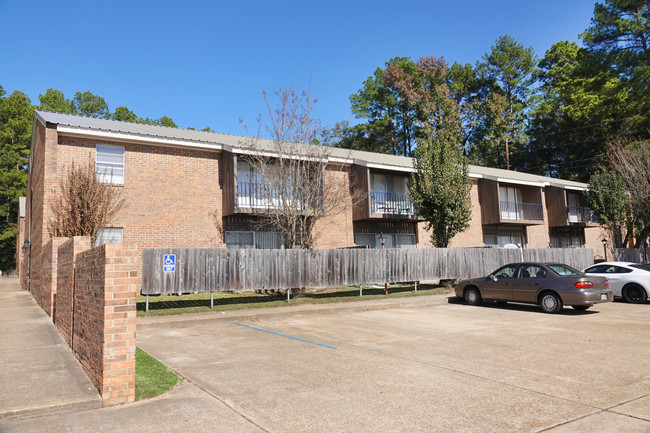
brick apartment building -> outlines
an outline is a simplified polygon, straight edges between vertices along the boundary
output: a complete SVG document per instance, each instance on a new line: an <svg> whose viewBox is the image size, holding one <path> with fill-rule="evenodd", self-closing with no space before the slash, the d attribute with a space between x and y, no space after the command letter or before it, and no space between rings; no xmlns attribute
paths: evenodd
<svg viewBox="0 0 650 433"><path fill-rule="evenodd" d="M255 230L256 198L249 193L255 174L246 159L245 137L37 111L34 120L27 197L18 222L17 257L23 287L27 286L27 273L31 268L31 284L42 284L39 270L48 254L44 249L50 238L47 225L51 214L49 204L61 179L72 164L95 163L102 179L121 189L126 203L111 225L102 231L97 242L125 242L137 244L139 248L166 247L221 248L273 248L281 245L278 232ZM504 170L470 165L472 212L471 227L451 240L451 247L500 246L518 244L530 248L565 247L585 247L594 249L597 258L602 257L602 240L606 232L593 220L590 210L584 206L582 194L587 184ZM424 222L416 215L407 195L407 181L413 169L411 158L333 148L328 154L327 181L362 189L364 199L347 207L344 211L320 220L316 227L316 248L335 248L365 245L377 247L382 233L387 248L431 247ZM26 239L31 244L24 254L21 247Z"/></svg>

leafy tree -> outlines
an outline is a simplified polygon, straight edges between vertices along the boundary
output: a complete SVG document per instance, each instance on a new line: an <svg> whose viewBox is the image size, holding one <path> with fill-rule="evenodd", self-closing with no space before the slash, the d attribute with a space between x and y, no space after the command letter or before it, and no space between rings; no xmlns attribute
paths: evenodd
<svg viewBox="0 0 650 433"><path fill-rule="evenodd" d="M136 123L140 122L140 119L135 113L124 106L118 106L112 114L111 117L114 120L129 122Z"/></svg>
<svg viewBox="0 0 650 433"><path fill-rule="evenodd" d="M599 55L617 74L639 90L647 90L649 85L650 71L650 5L647 0L607 0L602 4L597 2L594 8L594 16L591 21L591 25L581 36L586 46L590 51Z"/></svg>
<svg viewBox="0 0 650 433"><path fill-rule="evenodd" d="M177 126L174 121L170 118L166 116L162 116L161 118L157 120L156 124L161 126L172 127L176 128Z"/></svg>
<svg viewBox="0 0 650 433"><path fill-rule="evenodd" d="M15 224L18 214L18 198L24 195L27 181L27 169L31 139L33 110L29 99L23 92L15 91L8 97L1 97L6 94L0 86L0 269L6 272L14 266L15 243Z"/></svg>
<svg viewBox="0 0 650 433"><path fill-rule="evenodd" d="M391 154L410 156L415 144L415 129L414 124L417 117L416 109L408 95L404 95L394 86L398 71L405 76L411 76L415 73L416 67L413 61L405 57L396 57L387 62L385 69L377 68L372 76L367 78L362 89L350 96L353 114L359 119L368 119L365 135L369 137L378 136L385 138L387 142L378 150L383 150L387 147L391 149ZM386 72L392 70L392 78L387 78Z"/></svg>
<svg viewBox="0 0 650 433"><path fill-rule="evenodd" d="M76 94L72 102L74 107L74 113L83 116L103 118L110 118L110 111L108 105L102 97L95 95L89 91L81 92L76 92Z"/></svg>
<svg viewBox="0 0 650 433"><path fill-rule="evenodd" d="M621 92L618 78L609 74L607 69L598 64L598 59L588 52L572 42L558 42L551 47L540 62L537 77L539 84L540 103L533 109L528 132L531 139L526 149L527 157L526 169L532 172L576 180L587 181L590 175L595 171L607 149L607 143L626 126L620 122L619 118L629 105L627 101L629 97L626 92Z"/></svg>
<svg viewBox="0 0 650 433"><path fill-rule="evenodd" d="M87 164L80 166L71 165L66 176L62 178L59 184L59 191L50 204L52 216L48 224L49 235L56 237L90 236L92 244L94 244L101 229L109 225L114 217L124 205L124 199L120 199L121 191L110 184L98 181L94 163L89 160Z"/></svg>
<svg viewBox="0 0 650 433"><path fill-rule="evenodd" d="M470 196L471 184L468 177L468 167L467 160L458 144L458 137L448 131L439 131L434 137L420 142L414 153L413 161L416 171L412 175L409 191L409 196L418 212L427 222L427 230L431 230L431 239L434 246L440 248L447 248L452 237L468 228L471 215L471 205Z"/></svg>
<svg viewBox="0 0 650 433"><path fill-rule="evenodd" d="M43 94L39 94L40 105L38 109L55 112L70 114L75 113L75 107L72 101L66 99L64 93L59 90L50 88Z"/></svg>
<svg viewBox="0 0 650 433"><path fill-rule="evenodd" d="M625 242L622 241L621 228L627 225L629 218L629 196L627 192L624 180L614 172L610 170L601 170L594 173L589 180L589 188L584 194L586 200L590 207L600 218L605 226L613 233L615 242L615 248L622 248Z"/></svg>
<svg viewBox="0 0 650 433"><path fill-rule="evenodd" d="M485 148L480 152L474 152L474 158L487 160L490 165L510 169L510 153L519 154L526 143L525 130L527 110L531 102L532 90L532 81L536 60L532 47L526 48L509 35L505 35L498 38L495 44L478 65L479 71L488 82L489 90L486 95L485 103L477 108L477 121L478 132L473 138L477 139L478 149ZM500 154L502 148L505 155L505 160L497 161L491 160L495 154ZM488 158L480 153L488 153Z"/></svg>
<svg viewBox="0 0 650 433"><path fill-rule="evenodd" d="M418 212L425 220L430 231L433 245L437 247L447 247L452 237L468 228L471 215L471 205L470 196L471 184L468 178L468 161L464 155L462 146L463 136L458 105L447 85L449 70L443 59L431 56L417 61L419 82L410 79L398 81L401 91L418 101L419 119L419 126L422 136L414 152L413 161L415 171L412 176L409 191L409 196Z"/></svg>
<svg viewBox="0 0 650 433"><path fill-rule="evenodd" d="M152 119L148 117L146 118L140 118L138 119L138 123L142 123L151 125L164 126L173 127L177 127L177 126L174 121L170 118L166 116L163 116L159 119Z"/></svg>

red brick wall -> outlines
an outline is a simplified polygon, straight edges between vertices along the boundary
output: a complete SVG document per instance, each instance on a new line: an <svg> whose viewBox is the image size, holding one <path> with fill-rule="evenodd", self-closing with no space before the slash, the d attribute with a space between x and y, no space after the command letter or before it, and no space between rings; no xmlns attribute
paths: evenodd
<svg viewBox="0 0 650 433"><path fill-rule="evenodd" d="M16 238L16 251L15 249L16 264L15 271L17 276L22 280L23 269L22 271L23 259L22 247L25 239L25 218L19 217L17 222L16 231L17 231Z"/></svg>
<svg viewBox="0 0 650 433"><path fill-rule="evenodd" d="M340 167L333 166L327 168L324 175L324 180L325 188L329 188L329 192L325 192L325 197L331 201L335 199L338 203L332 207L331 202L328 206L331 210L330 215L320 219L316 224L314 228L315 248L322 249L329 249L354 246L354 239L352 215L353 209L353 198L350 192L350 174L349 169L340 169Z"/></svg>
<svg viewBox="0 0 650 433"><path fill-rule="evenodd" d="M224 246L211 213L217 211L221 220L222 198L219 177L221 159L219 152L130 143L124 143L75 137L59 136L57 171L63 177L73 162L77 164L95 163L95 147L98 143L124 147L124 185L114 186L119 189L126 204L110 225L124 228L124 242L136 243L143 248L170 247L188 247L203 248Z"/></svg>
<svg viewBox="0 0 650 433"><path fill-rule="evenodd" d="M41 274L41 279L42 283L39 288L37 293L32 294L42 308L50 317L54 317L53 315L55 307L55 299L57 288L58 247L68 239L58 237L49 239L43 248L41 265L38 269Z"/></svg>
<svg viewBox="0 0 650 433"><path fill-rule="evenodd" d="M90 248L90 237L73 237L61 244L58 250L57 275L57 285L55 301L55 312L53 316L54 321L65 341L72 346L72 339L74 324L74 315L73 313L74 303L76 255Z"/></svg>
<svg viewBox="0 0 650 433"><path fill-rule="evenodd" d="M483 236L483 231L481 215L481 207L479 197L478 179L472 179L472 185L470 193L471 205L471 216L469 228L453 237L450 243L449 247L453 248L460 247L475 247L484 245Z"/></svg>
<svg viewBox="0 0 650 433"><path fill-rule="evenodd" d="M137 272L139 249L135 244L106 244L97 248L80 253L76 258L75 300L73 340L72 349L92 382L100 392L105 406L135 401L135 369Z"/></svg>

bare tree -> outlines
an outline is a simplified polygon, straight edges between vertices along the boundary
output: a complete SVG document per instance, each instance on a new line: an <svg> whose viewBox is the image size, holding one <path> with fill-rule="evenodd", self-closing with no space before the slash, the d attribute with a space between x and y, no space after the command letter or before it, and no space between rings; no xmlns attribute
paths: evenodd
<svg viewBox="0 0 650 433"><path fill-rule="evenodd" d="M61 179L59 185L59 190L50 204L52 215L48 225L49 234L54 237L90 236L94 246L100 230L107 226L124 204L124 199L120 199L122 193L108 183L100 182L97 178L95 166L90 159L87 164L80 166L71 165L66 176Z"/></svg>
<svg viewBox="0 0 650 433"><path fill-rule="evenodd" d="M620 140L611 144L607 154L612 168L624 181L629 192L631 213L633 218L633 223L628 230L628 235L631 239L629 230L638 230L635 247L641 247L650 234L650 141L646 140L636 141L628 141Z"/></svg>
<svg viewBox="0 0 650 433"><path fill-rule="evenodd" d="M259 227L269 227L280 232L284 248L312 248L319 235L315 227L327 217L344 211L354 204L359 194L351 184L352 180L345 166L345 161L334 162L331 157L332 147L317 145L322 129L319 121L312 118L312 109L315 102L307 91L297 94L292 88L275 92L277 103L274 107L269 100L268 95L264 92L269 121L266 131L270 139L259 138L263 123L259 118L257 135L250 135L244 145L245 155L241 157L250 165L252 179L248 193L254 196L259 207L263 208L258 217Z"/></svg>

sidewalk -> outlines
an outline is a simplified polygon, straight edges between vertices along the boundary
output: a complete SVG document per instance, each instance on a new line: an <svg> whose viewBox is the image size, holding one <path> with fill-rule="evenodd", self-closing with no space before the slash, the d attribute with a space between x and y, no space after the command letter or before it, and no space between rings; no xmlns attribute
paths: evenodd
<svg viewBox="0 0 650 433"><path fill-rule="evenodd" d="M45 415L51 413L61 413L101 407L101 399L67 345L61 337L51 319L36 303L29 292L20 289L18 278L7 278L3 276L0 281L0 420L5 420Z"/></svg>

